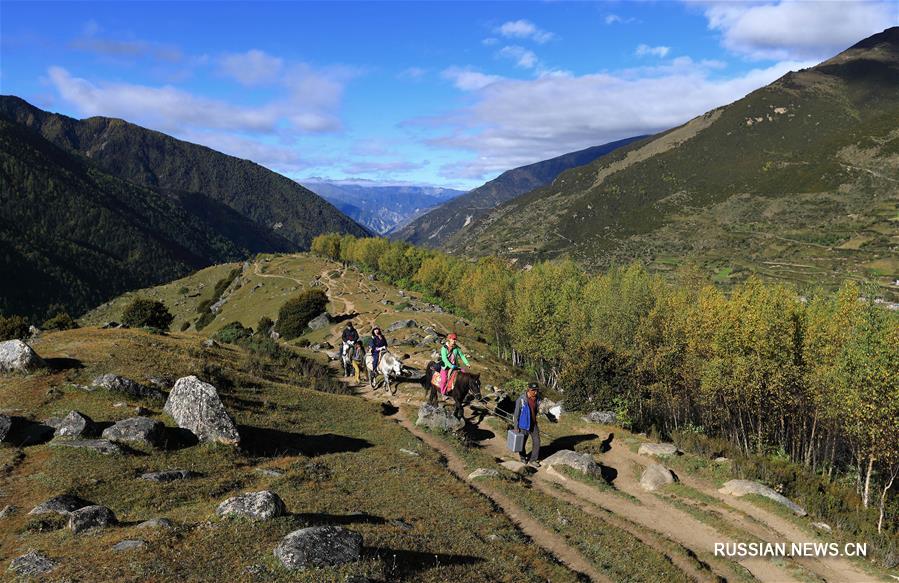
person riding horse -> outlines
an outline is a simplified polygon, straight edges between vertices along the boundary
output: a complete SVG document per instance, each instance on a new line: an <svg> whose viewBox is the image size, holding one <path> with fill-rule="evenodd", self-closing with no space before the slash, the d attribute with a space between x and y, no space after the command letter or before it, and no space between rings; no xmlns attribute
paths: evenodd
<svg viewBox="0 0 899 583"><path fill-rule="evenodd" d="M446 343L441 348L441 359L442 367L440 373L440 393L446 395L449 383L452 379L450 375L461 368L460 362L467 367L469 363L466 357L457 345L457 335L451 332L447 337Z"/></svg>
<svg viewBox="0 0 899 583"><path fill-rule="evenodd" d="M346 376L350 375L350 365L352 361L352 352L355 344L359 339L359 335L357 331L354 327L351 321L347 321L346 326L341 335L342 341L340 356L344 366Z"/></svg>
<svg viewBox="0 0 899 583"><path fill-rule="evenodd" d="M388 343L380 328L376 326L372 331L372 336L369 345L372 354L373 362L373 370L377 372L380 354L387 348Z"/></svg>

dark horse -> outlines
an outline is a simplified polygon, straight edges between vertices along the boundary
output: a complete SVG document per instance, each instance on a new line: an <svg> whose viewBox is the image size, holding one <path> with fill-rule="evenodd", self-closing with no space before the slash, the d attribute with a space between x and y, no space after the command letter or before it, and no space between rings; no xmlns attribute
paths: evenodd
<svg viewBox="0 0 899 583"><path fill-rule="evenodd" d="M463 407L468 396L470 394L476 399L481 399L481 392L480 375L461 371L459 371L453 388L449 394L453 399L455 403L454 416L459 419L463 419ZM425 391L429 392L428 403L432 405L436 405L438 388L431 381L433 374L439 371L436 363L432 361L428 363L425 374L422 378L421 384Z"/></svg>

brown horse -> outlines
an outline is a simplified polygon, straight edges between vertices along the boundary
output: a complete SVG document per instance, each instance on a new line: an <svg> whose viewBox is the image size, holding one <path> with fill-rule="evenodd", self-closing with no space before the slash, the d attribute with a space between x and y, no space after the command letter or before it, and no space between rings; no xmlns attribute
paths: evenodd
<svg viewBox="0 0 899 583"><path fill-rule="evenodd" d="M481 392L480 375L467 372L459 371L454 385L449 394L453 399L455 403L454 416L459 419L463 419L463 408L466 398L470 394L476 399L482 399ZM436 363L432 361L428 363L425 374L422 378L421 383L425 391L429 392L428 403L435 406L437 402L437 393L440 388L431 382L433 373L440 371Z"/></svg>

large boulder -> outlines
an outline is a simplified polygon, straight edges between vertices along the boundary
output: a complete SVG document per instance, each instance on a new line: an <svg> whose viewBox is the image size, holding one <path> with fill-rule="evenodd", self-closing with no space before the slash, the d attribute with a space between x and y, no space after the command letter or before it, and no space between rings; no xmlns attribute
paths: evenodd
<svg viewBox="0 0 899 583"><path fill-rule="evenodd" d="M444 407L437 405L432 405L425 403L419 409L416 425L426 427L430 429L448 432L454 432L464 427L464 421L455 417L451 411Z"/></svg>
<svg viewBox="0 0 899 583"><path fill-rule="evenodd" d="M97 528L102 528L115 524L116 518L112 510L104 506L98 505L94 505L81 508L70 513L69 518L68 526L73 533L77 534L86 530Z"/></svg>
<svg viewBox="0 0 899 583"><path fill-rule="evenodd" d="M216 514L221 517L234 516L248 518L254 520L268 520L288 513L285 504L277 494L267 490L257 492L251 492L227 499L218 506Z"/></svg>
<svg viewBox="0 0 899 583"><path fill-rule="evenodd" d="M679 451L675 445L670 443L644 443L639 447L638 454L641 455L656 456L660 457L677 455Z"/></svg>
<svg viewBox="0 0 899 583"><path fill-rule="evenodd" d="M46 366L46 364L34 351L30 346L21 340L9 340L0 343L0 372L30 372Z"/></svg>
<svg viewBox="0 0 899 583"><path fill-rule="evenodd" d="M0 442L4 441L7 437L11 431L13 422L11 417L6 415L0 414Z"/></svg>
<svg viewBox="0 0 899 583"><path fill-rule="evenodd" d="M361 556L363 539L362 535L344 528L336 526L318 526L299 529L285 536L273 553L286 568L293 570L304 570L310 567L326 567L358 561Z"/></svg>
<svg viewBox="0 0 899 583"><path fill-rule="evenodd" d="M105 455L114 454L120 454L124 453L123 449L116 444L106 439L55 439L50 442L50 446L55 447L65 447L92 450Z"/></svg>
<svg viewBox="0 0 899 583"><path fill-rule="evenodd" d="M215 387L198 379L195 375L178 379L169 395L163 410L170 415L181 428L189 430L201 440L221 443L229 445L240 445L240 436L234 423L221 401Z"/></svg>
<svg viewBox="0 0 899 583"><path fill-rule="evenodd" d="M137 398L144 398L161 399L165 396L160 390L143 385L125 377L113 374L104 374L94 379L91 385L94 389L103 389L131 396Z"/></svg>
<svg viewBox="0 0 899 583"><path fill-rule="evenodd" d="M617 423L617 415L612 411L594 411L583 417L583 420L587 422L592 423L611 425Z"/></svg>
<svg viewBox="0 0 899 583"><path fill-rule="evenodd" d="M568 466L586 475L596 476L601 474L599 465L595 461L592 455L587 453L580 453L570 450L561 450L556 452L544 460L543 464L547 466L563 465Z"/></svg>
<svg viewBox="0 0 899 583"><path fill-rule="evenodd" d="M8 569L13 572L19 577L28 578L46 574L56 567L56 563L46 555L31 548L29 552L12 560Z"/></svg>
<svg viewBox="0 0 899 583"><path fill-rule="evenodd" d="M144 417L135 417L116 422L115 424L105 429L102 433L103 438L114 442L135 443L144 445L155 446L159 445L163 439L164 426L161 422Z"/></svg>
<svg viewBox="0 0 899 583"><path fill-rule="evenodd" d="M93 420L89 417L77 411L70 411L55 427L54 437L60 437L75 438L90 437L96 434L97 427Z"/></svg>
<svg viewBox="0 0 899 583"><path fill-rule="evenodd" d="M754 481L737 479L728 481L718 490L720 493L732 495L736 497L741 497L747 494L756 494L768 498L785 506L799 516L805 516L807 513L803 508L779 493L769 487Z"/></svg>
<svg viewBox="0 0 899 583"><path fill-rule="evenodd" d="M325 327L329 326L331 323L331 317L327 312L323 312L308 322L307 326L312 330L318 330Z"/></svg>
<svg viewBox="0 0 899 583"><path fill-rule="evenodd" d="M387 328L387 332L395 332L402 329L407 328L415 328L419 327L417 323L413 320L409 319L410 320L401 320L396 322L392 324Z"/></svg>
<svg viewBox="0 0 899 583"><path fill-rule="evenodd" d="M60 515L67 516L72 512L91 505L93 503L76 496L68 494L63 494L52 498L38 505L29 512L29 515L38 515L55 513Z"/></svg>
<svg viewBox="0 0 899 583"><path fill-rule="evenodd" d="M640 480L640 484L643 489L647 491L654 491L664 486L676 482L676 477L672 471L661 464L653 463L646 467L641 476Z"/></svg>

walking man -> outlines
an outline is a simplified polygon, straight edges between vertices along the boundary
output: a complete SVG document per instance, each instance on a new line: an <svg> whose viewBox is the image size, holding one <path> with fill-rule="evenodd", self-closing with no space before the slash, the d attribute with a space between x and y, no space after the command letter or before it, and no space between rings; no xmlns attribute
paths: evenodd
<svg viewBox="0 0 899 583"><path fill-rule="evenodd" d="M524 441L520 455L521 462L536 467L540 467L539 458L540 440L538 424L538 415L540 400L538 383L528 383L528 389L517 399L513 416L516 431L525 433ZM530 438L532 445L530 456L525 455L528 438Z"/></svg>

